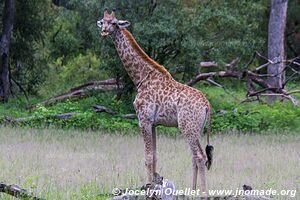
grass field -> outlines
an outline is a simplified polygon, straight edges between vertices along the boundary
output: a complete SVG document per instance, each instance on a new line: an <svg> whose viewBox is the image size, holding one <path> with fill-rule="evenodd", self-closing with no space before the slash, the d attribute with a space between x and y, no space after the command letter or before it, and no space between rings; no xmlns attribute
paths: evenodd
<svg viewBox="0 0 300 200"><path fill-rule="evenodd" d="M87 132L67 131L51 129L46 130L0 128L0 181L10 184L17 184L47 199L103 199L102 193L109 193L115 187L124 188L128 187L133 188L144 184L146 172L144 166L143 142L141 137L136 134L129 135L113 134L106 134L102 132ZM300 135L295 133L287 133L243 134L234 132L212 136L212 142L215 147L215 157L212 170L207 173L208 189L233 189L240 188L244 183L258 189L297 189L299 193L300 177ZM165 177L174 181L177 188L185 188L191 186L191 158L188 146L182 137L174 138L159 136L158 141L158 171ZM0 195L0 199L12 199L4 194ZM204 138L202 142L204 147Z"/></svg>

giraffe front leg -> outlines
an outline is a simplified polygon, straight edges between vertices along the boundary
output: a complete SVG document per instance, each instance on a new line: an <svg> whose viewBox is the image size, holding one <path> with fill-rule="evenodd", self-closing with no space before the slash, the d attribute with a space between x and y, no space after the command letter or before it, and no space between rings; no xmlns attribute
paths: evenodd
<svg viewBox="0 0 300 200"><path fill-rule="evenodd" d="M197 184L197 177L199 171L200 177L200 188L202 192L204 192L206 191L206 187L205 168L205 156L203 153L202 149L198 146L199 141L197 138L196 140L190 141L190 147L192 151L192 155L193 175L192 185L193 189L195 189Z"/></svg>
<svg viewBox="0 0 300 200"><path fill-rule="evenodd" d="M152 182L154 172L155 168L154 163L154 148L152 134L152 124L150 123L140 123L140 127L141 133L143 137L144 141L145 149L144 148L145 154L145 164L147 172L147 182L150 183Z"/></svg>

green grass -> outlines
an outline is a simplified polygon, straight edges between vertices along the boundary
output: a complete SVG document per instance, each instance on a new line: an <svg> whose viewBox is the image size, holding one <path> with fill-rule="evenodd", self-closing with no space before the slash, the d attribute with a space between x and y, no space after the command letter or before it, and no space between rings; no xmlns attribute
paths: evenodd
<svg viewBox="0 0 300 200"><path fill-rule="evenodd" d="M44 198L54 200L68 200L83 199L90 200L107 198L101 194L108 193L115 187L124 188L128 187L133 188L144 185L146 172L144 166L143 139L135 134L126 135L122 134L111 134L104 132L78 131L54 129L34 129L0 128L0 180L10 184L17 184ZM258 189L297 189L299 193L300 178L299 174L300 170L299 161L300 135L295 133L281 132L270 132L262 134L245 134L238 132L229 132L225 134L215 134L212 138L212 142L215 148L215 156L212 170L207 173L208 189L233 189L240 188L244 183ZM168 179L173 180L178 190L191 186L191 157L187 143L181 136L173 137L162 136L158 137L158 172ZM13 199L5 195L0 193L0 199Z"/></svg>

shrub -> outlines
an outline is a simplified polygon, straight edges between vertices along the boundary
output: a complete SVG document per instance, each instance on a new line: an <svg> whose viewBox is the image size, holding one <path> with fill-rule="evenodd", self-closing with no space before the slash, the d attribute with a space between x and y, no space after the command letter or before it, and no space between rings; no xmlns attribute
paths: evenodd
<svg viewBox="0 0 300 200"><path fill-rule="evenodd" d="M10 114L14 117L34 116L33 117L19 124L20 126L39 127L57 127L65 129L93 129L91 130L102 129L107 130L111 132L120 131L127 133L132 132L132 130L138 130L138 120L133 120L123 119L118 115L112 116L106 113L95 113L91 107L98 104L106 106L121 114L133 113L132 99L125 101L116 101L113 93L106 93L92 96L88 98L75 101L68 101L54 105L49 107L41 106L32 111L28 111L21 109L24 105L16 105L15 101L10 103L5 106L0 107L0 112L3 116L0 121L4 122L4 116ZM222 89L210 88L203 88L212 105L213 110L212 121L212 126L213 132L225 132L229 130L237 130L251 132L258 132L268 130L289 130L294 131L300 130L300 109L295 107L289 103L277 103L271 106L257 103L245 104L240 104L240 98L243 94L235 90L234 95L225 93ZM78 113L70 119L62 120L56 118L53 116L68 112ZM161 127L158 132L165 134L175 135L179 132L175 129L171 129L166 127Z"/></svg>

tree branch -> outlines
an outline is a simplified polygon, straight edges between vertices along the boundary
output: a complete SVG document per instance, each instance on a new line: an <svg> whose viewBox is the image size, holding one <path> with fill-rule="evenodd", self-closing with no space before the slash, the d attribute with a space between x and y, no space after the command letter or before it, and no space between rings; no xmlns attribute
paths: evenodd
<svg viewBox="0 0 300 200"><path fill-rule="evenodd" d="M225 65L225 67L230 67L229 69L225 70L210 72L202 73L198 74L195 78L190 80L187 84L191 87L201 80L205 80L219 87L223 87L219 84L217 84L210 78L226 78L224 77L236 78L247 82L247 97L258 97L254 100L259 100L259 96L281 96L286 99L290 100L294 105L298 105L298 101L293 97L292 98L291 94L300 92L296 90L288 92L284 91L284 87L289 80L291 80L291 77L288 78L282 88L276 87L272 87L267 80L263 78L274 77L284 74L286 70L291 69L294 73L292 77L296 74L300 75L300 72L294 69L290 65L284 68L276 74L263 74L259 73L261 69L266 68L270 63L275 64L284 62L288 62L292 64L298 63L296 61L299 57L287 60L277 60L273 61L260 54L259 52L255 52L252 57L246 65L242 70L235 69L231 68L237 63L239 59L237 58L230 63ZM252 70L248 69L250 65L257 56L266 60L268 62L257 67ZM207 67L214 66L218 66L217 62L211 61L209 62L201 62L200 65ZM262 88L257 91L254 90L256 84L258 86ZM273 93L262 94L267 91ZM246 103L246 100L242 101Z"/></svg>
<svg viewBox="0 0 300 200"><path fill-rule="evenodd" d="M0 183L0 193L5 193L12 196L16 198L25 199L40 200L44 200L44 199L36 197L31 194L24 189L23 189L16 185L7 185L3 183Z"/></svg>
<svg viewBox="0 0 300 200"><path fill-rule="evenodd" d="M116 79L109 79L107 80L90 82L70 89L69 91L60 95L53 97L38 104L39 105L43 105L47 106L55 103L60 102L67 100L74 99L82 98L87 96L92 92L102 92L115 91L119 90L123 88L123 86L117 83ZM37 105L33 106L36 107L36 106Z"/></svg>

